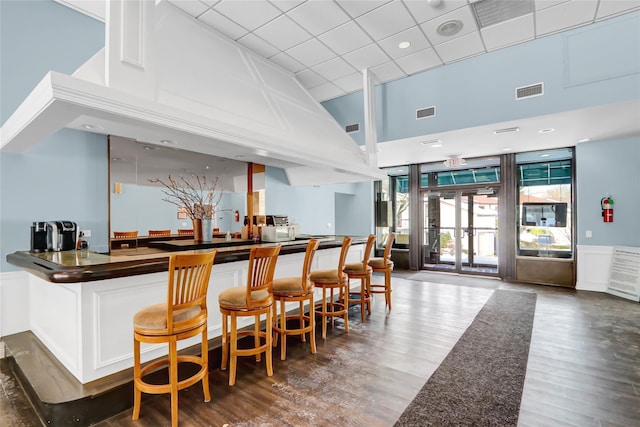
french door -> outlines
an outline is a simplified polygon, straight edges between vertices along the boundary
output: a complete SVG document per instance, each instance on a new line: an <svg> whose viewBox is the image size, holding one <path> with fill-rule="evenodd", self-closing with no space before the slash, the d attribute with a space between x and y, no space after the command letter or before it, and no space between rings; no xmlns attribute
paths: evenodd
<svg viewBox="0 0 640 427"><path fill-rule="evenodd" d="M422 248L423 252L422 256L424 269L466 273L498 275L498 190L490 187L480 189L444 189L422 192Z"/></svg>

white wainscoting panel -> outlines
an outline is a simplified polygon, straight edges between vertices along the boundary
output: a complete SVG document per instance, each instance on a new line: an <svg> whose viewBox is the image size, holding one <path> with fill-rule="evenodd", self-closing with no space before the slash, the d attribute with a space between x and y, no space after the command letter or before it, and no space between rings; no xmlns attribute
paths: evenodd
<svg viewBox="0 0 640 427"><path fill-rule="evenodd" d="M29 324L29 274L23 271L10 272L0 273L0 337L26 331L30 329Z"/></svg>

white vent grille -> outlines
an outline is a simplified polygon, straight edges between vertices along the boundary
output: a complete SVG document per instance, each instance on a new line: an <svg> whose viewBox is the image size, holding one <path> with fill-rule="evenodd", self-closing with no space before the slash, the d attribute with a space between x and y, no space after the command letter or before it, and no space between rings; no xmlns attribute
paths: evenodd
<svg viewBox="0 0 640 427"><path fill-rule="evenodd" d="M416 110L416 119L421 119L435 116L436 112L436 108L435 106L431 106L431 107L424 108Z"/></svg>
<svg viewBox="0 0 640 427"><path fill-rule="evenodd" d="M534 9L534 4L533 0L482 0L471 4L472 9L476 18L479 28L483 28L507 21L528 14L533 13Z"/></svg>
<svg viewBox="0 0 640 427"><path fill-rule="evenodd" d="M532 97L540 96L544 94L543 89L543 83L539 83L527 86L519 87L515 89L515 94L516 100L519 100Z"/></svg>
<svg viewBox="0 0 640 427"><path fill-rule="evenodd" d="M347 133L359 132L359 123L355 123L355 124L346 125L345 129Z"/></svg>

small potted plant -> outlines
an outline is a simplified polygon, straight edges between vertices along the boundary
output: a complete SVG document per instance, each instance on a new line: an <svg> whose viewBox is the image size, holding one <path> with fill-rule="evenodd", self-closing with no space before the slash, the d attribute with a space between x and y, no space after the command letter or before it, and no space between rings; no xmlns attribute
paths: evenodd
<svg viewBox="0 0 640 427"><path fill-rule="evenodd" d="M218 184L219 176L208 180L206 176L197 176L187 177L181 176L177 179L169 175L166 181L159 178L149 179L149 182L162 185L164 187L163 192L167 197L162 199L179 207L192 221L194 233L194 239L198 241L211 241L213 237L214 219L215 213L221 211L218 207L222 197L222 191L215 191Z"/></svg>

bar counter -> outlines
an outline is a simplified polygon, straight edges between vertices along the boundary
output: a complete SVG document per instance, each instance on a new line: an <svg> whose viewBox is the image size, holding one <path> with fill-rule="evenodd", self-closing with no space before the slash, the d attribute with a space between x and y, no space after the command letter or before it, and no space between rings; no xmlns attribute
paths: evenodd
<svg viewBox="0 0 640 427"><path fill-rule="evenodd" d="M148 247L113 251L109 255L88 251L72 251L37 253L19 251L7 256L7 261L26 271L24 281L28 289L29 329L57 359L80 383L85 384L131 368L133 364L132 321L134 314L144 307L166 301L168 259L172 253L191 253L217 249L207 294L209 315L208 324L209 340L221 336L221 317L218 311L218 295L227 288L245 286L250 249L255 246L273 246L277 243L254 243L237 239L228 242L223 239L214 239L210 244L188 240L158 241ZM275 277L300 276L308 238L299 240L284 242L276 265ZM314 258L312 270L331 269L337 266L342 240L340 236L319 236L320 246ZM366 237L354 237L347 258L348 262L357 262L363 259ZM143 362L165 355L168 349L161 345L149 345L142 348ZM198 336L179 343L179 350L198 343ZM251 325L253 318L238 323L239 328ZM297 309L297 303L291 303L286 309ZM322 295L316 290L316 299Z"/></svg>
<svg viewBox="0 0 640 427"><path fill-rule="evenodd" d="M149 243L149 247L115 250L110 254L106 254L89 251L70 251L35 253L20 251L7 255L7 262L52 283L76 283L132 276L166 271L168 267L168 257L174 253L197 253L217 248L218 252L215 259L216 264L248 260L251 247L258 246L272 246L277 243L261 243L255 244L250 240L232 239L230 243L223 238L214 238L212 242L201 242L192 240L178 240L164 241L159 239ZM282 242L281 255L304 252L309 238L299 238L293 241ZM316 238L320 241L319 249L341 247L342 237L324 236ZM354 238L354 244L366 242L366 239Z"/></svg>

